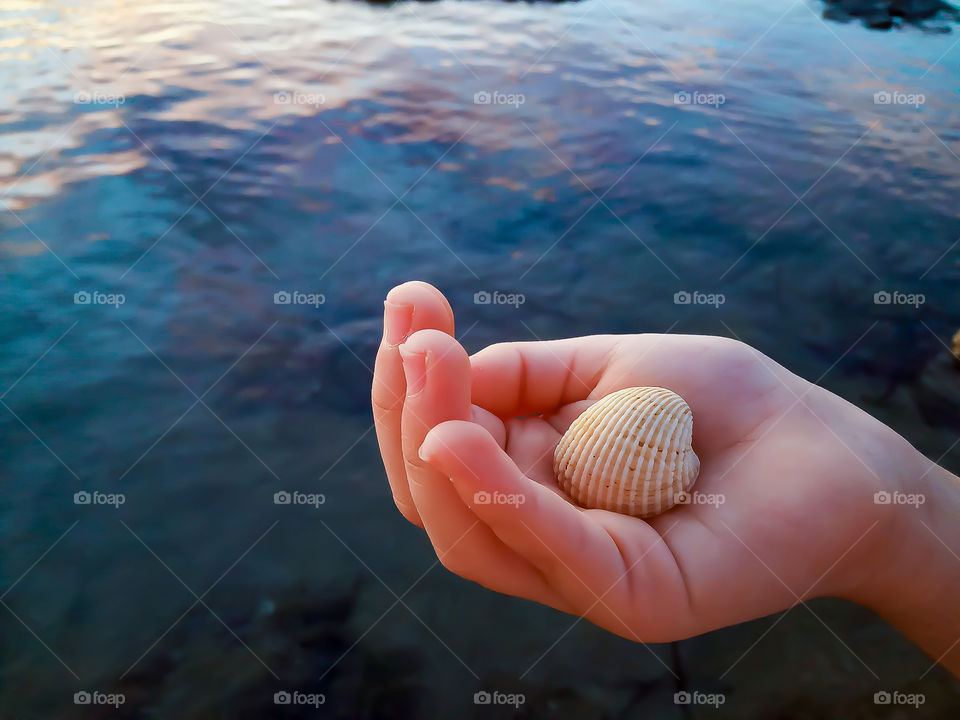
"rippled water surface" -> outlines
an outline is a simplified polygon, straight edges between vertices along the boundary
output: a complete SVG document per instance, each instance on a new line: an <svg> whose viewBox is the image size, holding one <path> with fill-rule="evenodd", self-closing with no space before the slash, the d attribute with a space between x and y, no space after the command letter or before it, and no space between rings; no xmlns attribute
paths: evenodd
<svg viewBox="0 0 960 720"><path fill-rule="evenodd" d="M875 690L919 687L928 697L917 717L946 717L958 704L955 684L908 643L860 608L819 600L816 617L803 609L670 646L639 647L549 610L489 593L442 570L425 539L393 510L366 408L382 298L391 285L415 277L435 282L454 304L465 345L602 332L703 332L737 336L885 419L931 456L958 471L960 380L943 345L960 325L958 35L909 28L883 34L823 20L816 3L590 0L574 4L451 2L381 6L342 2L15 2L0 9L0 295L0 466L2 470L2 717L301 717L301 709L273 705L278 689L325 693L327 717L508 717L514 710L473 705L473 693L484 688L526 694L518 717L720 717L741 718L876 717ZM676 706L672 694L686 687L727 693L720 709ZM74 691L124 692L120 713L73 705ZM82 490L125 494L120 508L74 504ZM274 492L324 493L319 507L274 505ZM523 306L475 304L475 292L522 293ZM320 306L275 303L275 293L322 293ZM675 303L675 293L723 294L722 306ZM922 295L912 307L894 299Z"/></svg>

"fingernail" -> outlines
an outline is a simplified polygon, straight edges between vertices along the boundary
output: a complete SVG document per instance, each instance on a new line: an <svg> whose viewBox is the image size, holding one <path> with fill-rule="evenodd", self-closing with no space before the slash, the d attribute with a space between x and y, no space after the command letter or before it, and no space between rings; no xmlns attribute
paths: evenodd
<svg viewBox="0 0 960 720"><path fill-rule="evenodd" d="M413 306L397 304L385 300L384 327L384 334L386 343L391 346L395 346L405 341L412 327L413 315Z"/></svg>
<svg viewBox="0 0 960 720"><path fill-rule="evenodd" d="M410 351L401 346L399 349L401 356L406 379L407 393L408 397L416 395L424 389L426 382L426 353Z"/></svg>
<svg viewBox="0 0 960 720"><path fill-rule="evenodd" d="M418 452L418 457L425 462L429 462L430 459L427 451L425 451L425 443L419 447Z"/></svg>

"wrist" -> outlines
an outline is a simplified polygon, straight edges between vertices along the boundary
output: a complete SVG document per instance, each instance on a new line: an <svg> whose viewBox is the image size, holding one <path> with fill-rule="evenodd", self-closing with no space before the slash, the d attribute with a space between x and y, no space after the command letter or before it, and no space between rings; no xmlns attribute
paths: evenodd
<svg viewBox="0 0 960 720"><path fill-rule="evenodd" d="M891 478L889 487L879 491L876 497L878 526L875 531L881 533L882 542L878 543L866 579L847 597L873 609L955 674L960 673L960 607L960 479L912 448Z"/></svg>

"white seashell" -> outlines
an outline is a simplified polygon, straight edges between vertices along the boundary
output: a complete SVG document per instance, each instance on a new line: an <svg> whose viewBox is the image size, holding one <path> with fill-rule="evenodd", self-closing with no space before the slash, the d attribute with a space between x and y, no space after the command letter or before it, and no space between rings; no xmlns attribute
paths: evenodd
<svg viewBox="0 0 960 720"><path fill-rule="evenodd" d="M587 508L604 509L640 517L649 517L665 511L686 498L699 473L700 462L692 447L693 418L691 410L682 397L667 389L656 387L631 387L607 395L578 416L560 439L554 454L554 469L561 487L575 502Z"/></svg>

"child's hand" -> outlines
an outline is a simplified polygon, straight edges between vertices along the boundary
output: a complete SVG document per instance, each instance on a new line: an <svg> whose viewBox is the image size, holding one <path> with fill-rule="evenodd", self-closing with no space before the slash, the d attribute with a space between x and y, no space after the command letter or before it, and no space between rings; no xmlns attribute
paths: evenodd
<svg viewBox="0 0 960 720"><path fill-rule="evenodd" d="M901 554L902 509L874 501L874 493L909 489L923 470L922 457L896 433L846 401L794 375L747 345L720 337L672 335L599 336L489 346L470 358L453 336L453 314L441 293L427 284L407 282L388 294L385 338L377 358L373 400L378 438L397 506L411 522L424 526L444 566L493 590L528 598L583 617L622 636L643 641L670 641L778 611L816 595L839 595L870 603L889 580L888 566ZM713 504L686 504L649 520L575 506L560 492L552 470L553 450L562 432L587 405L622 387L663 386L682 395L694 413L694 447L703 464L693 494Z"/></svg>

